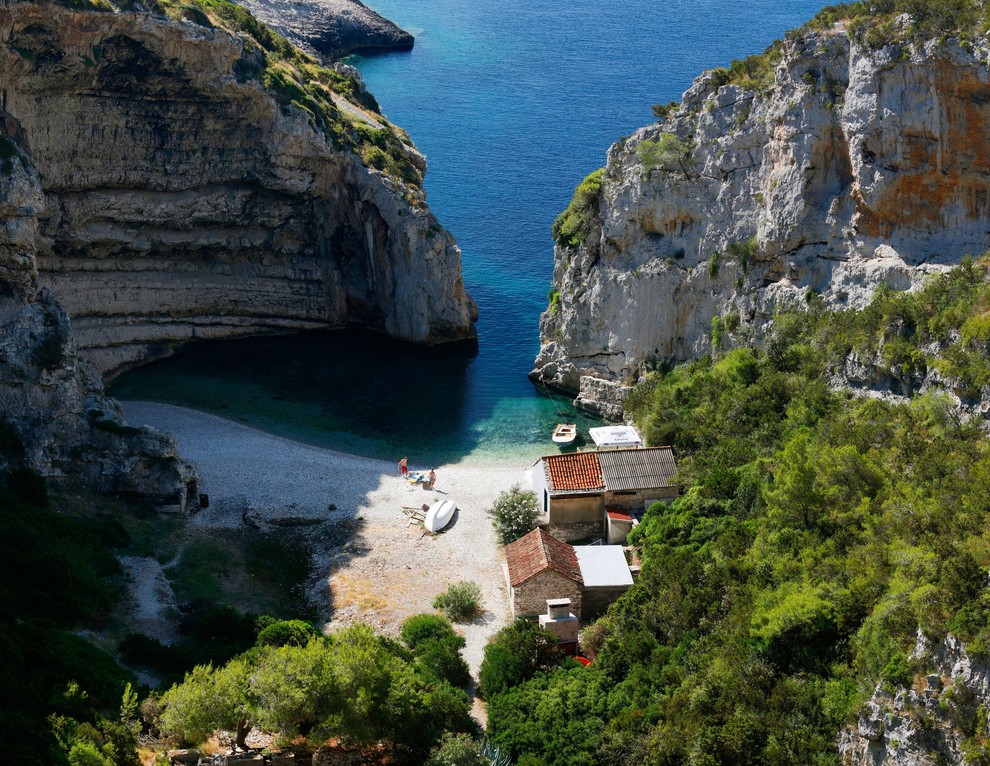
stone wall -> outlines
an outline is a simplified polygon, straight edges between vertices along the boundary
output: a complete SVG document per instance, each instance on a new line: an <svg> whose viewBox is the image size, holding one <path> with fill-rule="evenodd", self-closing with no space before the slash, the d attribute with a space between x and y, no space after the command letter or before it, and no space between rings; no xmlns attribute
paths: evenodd
<svg viewBox="0 0 990 766"><path fill-rule="evenodd" d="M645 511L652 504L659 501L668 503L677 498L679 493L677 487L660 488L627 492L606 492L604 498L604 506L639 512Z"/></svg>
<svg viewBox="0 0 990 766"><path fill-rule="evenodd" d="M624 406L626 397L632 389L618 382L590 376L581 376L578 395L574 401L574 405L578 408L598 415L608 420L619 422L623 420Z"/></svg>
<svg viewBox="0 0 990 766"><path fill-rule="evenodd" d="M567 598L571 599L571 609L576 615L581 613L582 596L580 584L551 569L547 569L514 588L510 586L511 607L515 617L534 616L545 613L547 608L547 600Z"/></svg>
<svg viewBox="0 0 990 766"><path fill-rule="evenodd" d="M602 536L604 531L604 503L601 495L583 495L571 497L551 496L548 531L555 538L567 542L591 536Z"/></svg>

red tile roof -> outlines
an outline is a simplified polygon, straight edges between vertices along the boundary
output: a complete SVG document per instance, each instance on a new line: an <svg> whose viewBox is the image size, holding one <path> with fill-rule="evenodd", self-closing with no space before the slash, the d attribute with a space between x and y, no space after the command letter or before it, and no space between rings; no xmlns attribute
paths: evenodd
<svg viewBox="0 0 990 766"><path fill-rule="evenodd" d="M606 507L606 510L608 517L615 520L624 521L632 521L634 517L620 510Z"/></svg>
<svg viewBox="0 0 990 766"><path fill-rule="evenodd" d="M604 488L604 483L597 453L592 452L574 453L548 456L544 458L550 483L550 488L555 491L580 490L596 490Z"/></svg>
<svg viewBox="0 0 990 766"><path fill-rule="evenodd" d="M509 573L510 586L516 587L542 572L551 569L576 582L582 583L583 579L576 555L572 546L560 541L538 528L505 547L505 552Z"/></svg>

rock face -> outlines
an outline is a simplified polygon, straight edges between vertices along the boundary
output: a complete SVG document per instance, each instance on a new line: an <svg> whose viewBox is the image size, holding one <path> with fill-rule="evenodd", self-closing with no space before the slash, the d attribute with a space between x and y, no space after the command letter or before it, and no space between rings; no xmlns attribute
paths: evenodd
<svg viewBox="0 0 990 766"><path fill-rule="evenodd" d="M611 379L634 378L657 360L683 360L705 354L713 345L761 339L776 309L801 307L815 295L834 307L862 307L880 284L908 290L930 273L956 264L964 254L981 255L990 245L990 86L986 48L949 41L913 47L891 44L872 50L839 26L827 32L808 33L785 42L770 85L764 90L729 83L725 70L703 73L667 118L610 147L599 194L588 214L590 233L580 245L555 247L555 283L560 295L541 319L541 348L533 375L566 390L577 391L582 374Z"/></svg>
<svg viewBox="0 0 990 766"><path fill-rule="evenodd" d="M118 403L103 396L101 380L94 370L79 359L68 316L47 289L38 290L34 253L38 228L37 216L44 208L45 200L36 170L9 140L0 138L3 158L0 162L0 427L3 468L21 463L48 477L64 477L80 480L96 490L108 493L149 495L182 510L188 496L196 494L195 477L191 466L177 457L175 439L148 429L129 428L122 421Z"/></svg>
<svg viewBox="0 0 990 766"><path fill-rule="evenodd" d="M317 105L285 74L288 64L266 57L250 39L216 28L202 12L184 8L181 21L143 12L92 12L21 2L0 8L0 125L23 146L40 173L45 200L39 215L38 266L41 283L51 288L72 320L80 355L106 376L190 340L362 323L398 338L425 344L475 338L476 306L462 286L459 248L428 210L420 183L425 164L402 133L361 104L355 82L331 92L333 81L318 85L326 106ZM398 158L406 169L404 177L389 168ZM303 61L313 77L328 77Z"/></svg>
<svg viewBox="0 0 990 766"><path fill-rule="evenodd" d="M284 35L297 46L331 59L336 59L358 51L410 50L414 44L413 36L356 0L242 0L241 4L260 20Z"/></svg>
<svg viewBox="0 0 990 766"><path fill-rule="evenodd" d="M961 766L974 762L971 756L983 752L977 731L986 726L986 707L990 699L990 665L986 660L970 656L965 646L951 635L935 645L920 635L912 660L930 669L927 676L918 676L913 688L888 691L878 688L864 706L856 726L845 729L840 735L839 750L842 763L857 766Z"/></svg>

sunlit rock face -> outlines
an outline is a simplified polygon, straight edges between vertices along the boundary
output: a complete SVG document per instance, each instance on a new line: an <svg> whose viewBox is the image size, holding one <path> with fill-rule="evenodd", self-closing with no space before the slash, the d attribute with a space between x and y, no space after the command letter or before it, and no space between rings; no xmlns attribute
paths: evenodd
<svg viewBox="0 0 990 766"><path fill-rule="evenodd" d="M576 392L582 375L630 381L656 360L687 360L706 353L714 342L726 346L763 338L778 307L801 308L811 299L840 307L865 305L880 284L908 290L969 254L978 255L990 248L990 84L985 47L933 42L919 48L891 45L875 50L862 46L841 27L789 40L765 90L729 84L716 71L702 74L667 118L610 147L590 235L580 245L555 249L555 286L561 294L541 319L541 350L532 376ZM676 160L657 158L657 146L674 147Z"/></svg>

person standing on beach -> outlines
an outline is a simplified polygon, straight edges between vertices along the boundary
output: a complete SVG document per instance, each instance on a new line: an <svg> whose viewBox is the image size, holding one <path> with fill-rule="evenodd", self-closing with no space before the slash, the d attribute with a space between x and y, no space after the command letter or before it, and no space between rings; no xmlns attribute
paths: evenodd
<svg viewBox="0 0 990 766"><path fill-rule="evenodd" d="M431 470L428 476L428 482L427 487L430 491L434 488L436 477L435 469L431 468Z"/></svg>
<svg viewBox="0 0 990 766"><path fill-rule="evenodd" d="M400 472L402 478L408 478L408 472L407 457L404 456L399 462L398 465Z"/></svg>

